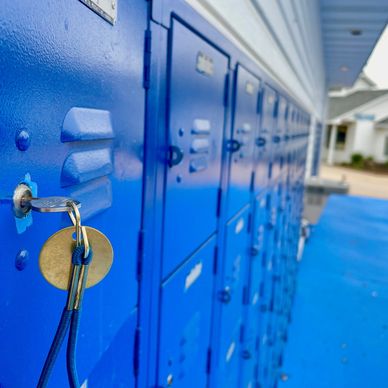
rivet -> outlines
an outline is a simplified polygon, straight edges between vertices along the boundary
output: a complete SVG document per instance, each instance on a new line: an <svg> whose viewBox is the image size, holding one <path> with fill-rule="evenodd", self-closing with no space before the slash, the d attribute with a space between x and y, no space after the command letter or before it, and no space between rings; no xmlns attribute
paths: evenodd
<svg viewBox="0 0 388 388"><path fill-rule="evenodd" d="M15 266L18 271L20 271L24 270L28 262L29 258L29 252L25 249L21 249L16 256L15 262Z"/></svg>
<svg viewBox="0 0 388 388"><path fill-rule="evenodd" d="M284 382L288 381L289 377L286 373L281 373L280 378L283 382Z"/></svg>
<svg viewBox="0 0 388 388"><path fill-rule="evenodd" d="M177 175L176 180L179 184L182 180L182 175Z"/></svg>
<svg viewBox="0 0 388 388"><path fill-rule="evenodd" d="M24 151L28 149L30 145L30 141L31 142L29 133L24 129L20 129L20 130L16 132L15 141L17 147L20 151Z"/></svg>
<svg viewBox="0 0 388 388"><path fill-rule="evenodd" d="M184 128L179 128L178 132L179 136L183 137L181 136L183 136L185 131L184 132Z"/></svg>

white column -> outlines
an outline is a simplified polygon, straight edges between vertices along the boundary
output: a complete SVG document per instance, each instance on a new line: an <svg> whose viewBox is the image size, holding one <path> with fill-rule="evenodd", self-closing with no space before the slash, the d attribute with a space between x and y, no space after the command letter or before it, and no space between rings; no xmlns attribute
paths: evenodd
<svg viewBox="0 0 388 388"><path fill-rule="evenodd" d="M329 146L327 158L327 162L329 165L333 165L334 163L334 157L335 147L337 135L337 125L333 125L331 129L329 142Z"/></svg>

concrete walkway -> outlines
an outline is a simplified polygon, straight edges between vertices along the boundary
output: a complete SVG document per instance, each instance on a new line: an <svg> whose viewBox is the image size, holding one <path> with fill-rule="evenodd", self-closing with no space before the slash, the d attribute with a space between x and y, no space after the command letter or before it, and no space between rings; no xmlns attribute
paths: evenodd
<svg viewBox="0 0 388 388"><path fill-rule="evenodd" d="M282 381L278 383L283 388L388 388L388 201L383 200L348 196L331 196L328 201L320 220L307 244L299 270L298 283L292 319L285 351Z"/></svg>
<svg viewBox="0 0 388 388"><path fill-rule="evenodd" d="M342 167L321 165L320 175L322 178L340 181L344 178L348 183L350 187L350 191L349 194L365 196L388 199L388 175L375 174Z"/></svg>

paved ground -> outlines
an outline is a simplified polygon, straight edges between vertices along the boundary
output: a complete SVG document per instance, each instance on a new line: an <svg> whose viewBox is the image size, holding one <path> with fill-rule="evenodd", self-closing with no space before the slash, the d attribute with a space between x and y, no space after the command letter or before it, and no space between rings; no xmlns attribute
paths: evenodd
<svg viewBox="0 0 388 388"><path fill-rule="evenodd" d="M333 180L342 180L344 177L350 186L350 194L372 197L388 199L388 175L374 174L336 166L329 166L321 165L320 177ZM388 381L387 386L388 388Z"/></svg>
<svg viewBox="0 0 388 388"><path fill-rule="evenodd" d="M297 292L284 360L283 371L289 379L279 384L284 388L388 388L388 382L388 226L388 201L376 199L348 196L331 196L319 222L306 246L299 271Z"/></svg>

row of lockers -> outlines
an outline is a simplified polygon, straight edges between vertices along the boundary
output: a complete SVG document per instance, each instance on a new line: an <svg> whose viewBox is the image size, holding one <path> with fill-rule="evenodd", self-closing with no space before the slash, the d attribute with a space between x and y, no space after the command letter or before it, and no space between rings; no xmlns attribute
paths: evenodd
<svg viewBox="0 0 388 388"><path fill-rule="evenodd" d="M64 195L81 201L82 223L99 229L111 240L115 258L110 272L101 283L85 292L77 353L79 376L86 387L251 387L276 385L291 309L297 269L296 255L298 247L309 116L276 82L181 0L120 1L114 26L78 1L59 2L52 0L31 2L7 0L0 10L0 58L1 87L0 108L1 242L3 254L0 330L0 385L6 387L35 387L67 296L44 281L39 271L38 258L41 247L50 235L70 224L67 215L34 213L18 219L6 198L11 198L17 184L27 184L39 196ZM51 386L67 386L65 351L61 352L51 378Z"/></svg>
<svg viewBox="0 0 388 388"><path fill-rule="evenodd" d="M162 235L154 247L158 263L151 270L158 273L148 285L154 289L153 300L159 300L152 313L140 321L141 330L151 334L148 345L155 352L147 354L149 368L146 383L160 387L271 387L276 385L290 316L296 277L305 166L310 118L288 95L239 52L233 52L236 62L231 61L233 47L222 37L212 31L211 27L184 8L176 7L171 18L161 17L160 21L166 28L150 23L150 36L158 42L151 46L151 53L160 45L168 58L157 58L151 66L150 86L159 81L159 92L155 95L150 91L148 98L153 108L155 100L166 100L165 111L150 129L164 133L159 142L168 150L167 163L161 166L156 177L156 222ZM140 360L139 385L144 384Z"/></svg>

